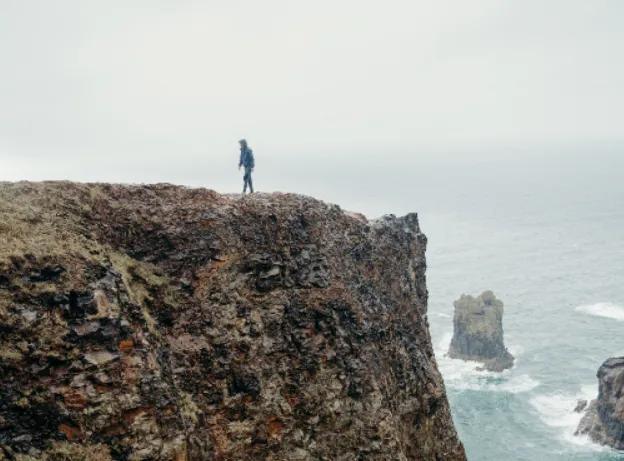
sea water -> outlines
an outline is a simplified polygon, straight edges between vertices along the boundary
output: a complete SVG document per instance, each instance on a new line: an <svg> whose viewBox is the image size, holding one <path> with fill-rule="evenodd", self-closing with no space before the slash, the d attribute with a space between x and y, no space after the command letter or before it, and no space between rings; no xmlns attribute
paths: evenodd
<svg viewBox="0 0 624 461"><path fill-rule="evenodd" d="M574 409L579 399L593 399L597 394L596 370L609 356L624 355L624 183L621 163L601 164L587 157L584 164L572 165L538 162L516 173L505 169L506 178L500 178L500 171L465 171L465 177L456 174L446 187L434 189L443 198L434 204L429 203L420 214L422 229L429 237L428 254L429 321L439 368L444 378L455 424L471 461L515 461L624 460L624 454L602 447L574 434L581 417ZM516 358L515 368L501 373L477 372L474 364L445 357L452 334L453 301L463 293L476 295L489 288L505 303L504 326L506 344Z"/></svg>

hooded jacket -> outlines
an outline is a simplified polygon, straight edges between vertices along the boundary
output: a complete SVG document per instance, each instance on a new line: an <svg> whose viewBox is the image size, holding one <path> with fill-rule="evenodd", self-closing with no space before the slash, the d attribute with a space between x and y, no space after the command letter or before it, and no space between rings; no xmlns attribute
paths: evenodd
<svg viewBox="0 0 624 461"><path fill-rule="evenodd" d="M249 147L245 146L246 147L241 147L241 151L239 163L239 167L243 166L247 169L253 169L255 166L255 162L253 152Z"/></svg>

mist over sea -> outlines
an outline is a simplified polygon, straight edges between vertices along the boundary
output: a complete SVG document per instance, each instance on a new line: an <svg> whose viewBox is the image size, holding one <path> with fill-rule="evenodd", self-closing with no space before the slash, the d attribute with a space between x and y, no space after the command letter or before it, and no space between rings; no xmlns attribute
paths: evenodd
<svg viewBox="0 0 624 461"><path fill-rule="evenodd" d="M425 197L420 212L422 228L429 238L428 257L429 318L436 356L445 381L456 425L471 461L557 461L622 460L624 454L596 446L587 440L573 435L581 416L573 412L578 399L593 399L597 394L596 371L604 360L615 355L624 355L624 172L619 156L587 156L579 158L535 159L527 163L489 163L449 175L446 187L439 184L431 191L438 194L435 205ZM505 303L504 327L506 343L517 359L513 369L500 375L476 372L473 365L445 357L452 333L453 301L463 293L478 294L489 288ZM443 180L444 172L431 170L433 177ZM419 190L413 197L421 197L425 190Z"/></svg>

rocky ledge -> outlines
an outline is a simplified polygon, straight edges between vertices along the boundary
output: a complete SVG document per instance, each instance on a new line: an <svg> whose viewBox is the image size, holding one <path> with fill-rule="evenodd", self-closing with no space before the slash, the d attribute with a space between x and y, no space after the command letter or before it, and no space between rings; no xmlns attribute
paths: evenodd
<svg viewBox="0 0 624 461"><path fill-rule="evenodd" d="M372 221L310 198L287 194L260 194L242 198L168 185L130 186L59 183L1 183L0 188L0 459L20 460L400 460L465 460L464 452L453 425L442 379L433 356L426 315L425 236L420 232L416 215Z"/></svg>
<svg viewBox="0 0 624 461"><path fill-rule="evenodd" d="M482 369L497 372L513 367L514 358L504 345L502 317L504 309L503 302L497 299L491 291L486 291L479 296L462 295L454 304L454 332L448 355L452 358L483 363Z"/></svg>
<svg viewBox="0 0 624 461"><path fill-rule="evenodd" d="M615 448L619 450L624 450L624 357L608 359L599 369L597 375L599 382L599 391L598 398L590 403L577 431L577 435L587 435L595 442Z"/></svg>

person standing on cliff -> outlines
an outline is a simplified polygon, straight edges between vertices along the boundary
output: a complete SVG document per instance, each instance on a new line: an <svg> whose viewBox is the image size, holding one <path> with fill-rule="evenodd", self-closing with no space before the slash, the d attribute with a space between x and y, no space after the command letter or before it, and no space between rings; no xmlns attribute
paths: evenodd
<svg viewBox="0 0 624 461"><path fill-rule="evenodd" d="M243 166L245 171L244 178L244 184L243 195L245 195L249 185L250 193L254 193L252 178L252 173L255 166L255 162L253 152L249 147L245 139L241 139L239 142L240 146L240 150L239 171Z"/></svg>

